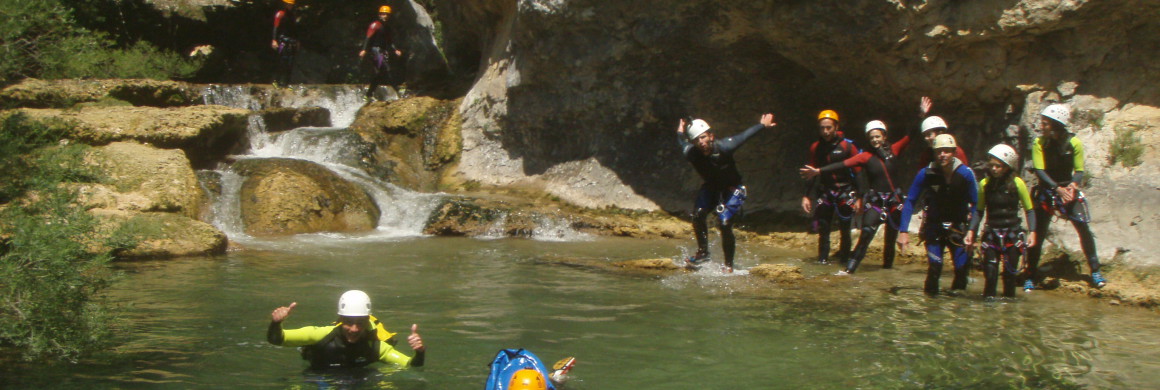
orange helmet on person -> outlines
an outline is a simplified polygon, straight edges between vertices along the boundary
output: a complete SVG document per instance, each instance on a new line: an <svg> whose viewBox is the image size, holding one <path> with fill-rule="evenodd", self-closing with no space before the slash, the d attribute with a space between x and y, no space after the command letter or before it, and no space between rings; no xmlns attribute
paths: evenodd
<svg viewBox="0 0 1160 390"><path fill-rule="evenodd" d="M836 122L840 122L838 114L836 111L827 109L822 111L818 114L817 120L830 119Z"/></svg>
<svg viewBox="0 0 1160 390"><path fill-rule="evenodd" d="M295 3L295 0L282 0L285 4L292 5L296 4Z"/></svg>
<svg viewBox="0 0 1160 390"><path fill-rule="evenodd" d="M533 368L525 368L516 372L509 383L508 390L547 390L547 383L543 375L537 370Z"/></svg>
<svg viewBox="0 0 1160 390"><path fill-rule="evenodd" d="M390 6L384 5L380 7L378 13L383 14L390 14L392 13L392 9Z"/></svg>

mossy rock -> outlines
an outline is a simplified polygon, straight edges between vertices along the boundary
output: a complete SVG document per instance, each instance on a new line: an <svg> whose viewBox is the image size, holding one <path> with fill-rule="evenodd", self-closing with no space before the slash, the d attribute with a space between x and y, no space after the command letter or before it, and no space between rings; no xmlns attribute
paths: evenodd
<svg viewBox="0 0 1160 390"><path fill-rule="evenodd" d="M355 232L370 231L377 227L381 211L370 195L358 185L347 181L325 167L309 161L289 159L245 159L233 164L233 170L245 177L241 191L241 216L247 234L258 236L273 236L323 232Z"/></svg>

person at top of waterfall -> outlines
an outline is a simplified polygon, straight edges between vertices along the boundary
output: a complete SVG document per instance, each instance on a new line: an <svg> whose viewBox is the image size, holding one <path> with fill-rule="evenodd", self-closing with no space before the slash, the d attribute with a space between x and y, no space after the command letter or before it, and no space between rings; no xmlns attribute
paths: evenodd
<svg viewBox="0 0 1160 390"><path fill-rule="evenodd" d="M883 269L892 269L895 252L894 244L898 234L898 224L901 214L901 190L894 182L893 174L897 169L898 157L910 143L910 135L905 136L892 144L888 142L886 123L874 119L865 125L865 133L870 142L871 149L844 160L820 167L806 166L800 169L801 175L808 179L847 168L862 167L858 181L859 192L863 194L859 218L861 218L861 233L858 241L843 270L837 271L839 276L854 273L865 256L869 245L882 223L887 221L883 254Z"/></svg>
<svg viewBox="0 0 1160 390"><path fill-rule="evenodd" d="M295 12L295 0L282 0L283 8L275 13L273 23L273 34L270 47L277 52L277 63L273 83L277 85L288 85L291 79L296 53L299 48L298 18Z"/></svg>
<svg viewBox="0 0 1160 390"><path fill-rule="evenodd" d="M855 189L855 176L861 169L860 165L848 167L843 165L827 173L808 178L806 190L801 200L801 208L812 217L812 228L818 234L817 263L827 264L830 254L830 235L832 220L837 216L840 232L840 239L838 257L843 259L849 257L851 246L851 235L850 230L855 211L861 201ZM809 148L807 168L812 169L835 163L840 163L861 153L851 140L847 139L840 128L840 120L837 112L827 109L819 113L817 120L819 137Z"/></svg>
<svg viewBox="0 0 1160 390"><path fill-rule="evenodd" d="M955 272L951 290L965 290L969 271L967 250L971 243L972 237L966 235L971 221L977 218L978 189L973 171L955 157L956 141L950 134L941 134L934 139L935 161L928 167L918 172L908 192L902 212L900 227L908 226L915 210L916 200L925 193L930 193L927 198L928 212L920 232L924 240L928 258L928 269L924 289L927 294L934 295L939 292L939 280L943 266L944 249L951 249ZM897 240L898 245L904 253L909 243L909 233L903 228Z"/></svg>
<svg viewBox="0 0 1160 390"><path fill-rule="evenodd" d="M926 168L934 158L933 141L938 135L948 133L948 128L946 122L940 116L927 116L933 106L933 100L925 96L921 98L920 109L920 115L923 119L918 132L914 136L924 139L929 147L923 148L919 156L918 163L918 169ZM965 152L960 146L956 146L954 157L959 159L964 165L969 165L970 163Z"/></svg>
<svg viewBox="0 0 1160 390"><path fill-rule="evenodd" d="M776 126L775 117L771 112L761 116L759 123L734 136L718 139L707 122L701 119L695 119L688 123L681 118L677 131L679 145L684 156L691 164L703 181L696 198L692 217L698 249L689 262L694 265L709 261L707 216L711 212L716 212L721 236L724 255L724 269L728 274L733 271L735 241L732 226L741 215L743 204L747 197L747 192L733 156L742 145L761 130Z"/></svg>
<svg viewBox="0 0 1160 390"><path fill-rule="evenodd" d="M392 13L392 7L384 5L379 7L377 19L371 22L367 29L363 43L358 55L362 60L370 53L371 71L366 98L372 99L376 90L384 83L393 84L398 75L392 75L390 62L393 55L397 58L402 56L402 51L396 47L389 27L387 23ZM394 85L395 90L399 88Z"/></svg>
<svg viewBox="0 0 1160 390"><path fill-rule="evenodd" d="M1036 204L1036 233L1041 240L1045 239L1052 219L1052 211L1058 208L1066 211L1066 216L1079 235L1082 250L1090 267L1092 284L1102 289L1108 282L1101 274L1094 236L1089 226L1090 216L1086 211L1086 202L1079 188L1084 178L1085 151L1082 142L1067 130L1072 112L1066 105L1052 104L1045 108L1040 114L1040 126L1043 134L1034 141L1032 151L1032 160L1038 183L1033 192ZM1037 276L1037 268L1042 252L1042 245L1029 249L1027 256L1027 272L1024 288L1029 292L1034 289Z"/></svg>
<svg viewBox="0 0 1160 390"><path fill-rule="evenodd" d="M986 217L986 225L980 240L976 240L981 218L972 219L968 236L964 241L978 243L983 246L985 283L983 296L989 298L995 296L1001 265L1002 269L1003 295L1007 297L1013 297L1019 270L1019 263L1024 247L1034 247L1037 236L1033 229L1036 223L1032 202L1026 184L1016 173L1019 165L1019 157L1014 148L1005 144L998 144L988 151L989 162L987 172L988 176L979 183L978 215ZM1026 215L1028 230L1023 230L1020 225L1020 210ZM1031 230L1029 237L1024 233Z"/></svg>
<svg viewBox="0 0 1160 390"><path fill-rule="evenodd" d="M282 324L296 306L296 303L274 309L271 315L271 322L268 328L267 341L276 346L301 347L302 357L310 362L310 369L317 370L336 368L360 368L375 362L383 362L405 367L419 367L424 364L426 348L418 331L417 323L411 325L411 334L406 338L415 355L410 357L395 349L395 334L388 331L371 313L371 300L364 291L351 290L344 293L339 299L336 324L324 326L311 326L289 330L283 329Z"/></svg>

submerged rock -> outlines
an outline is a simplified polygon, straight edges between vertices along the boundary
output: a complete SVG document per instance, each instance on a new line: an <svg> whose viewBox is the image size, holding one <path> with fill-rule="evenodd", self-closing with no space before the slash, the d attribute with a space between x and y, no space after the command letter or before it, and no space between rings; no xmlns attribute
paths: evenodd
<svg viewBox="0 0 1160 390"><path fill-rule="evenodd" d="M303 160L283 159L245 159L234 164L233 169L239 174L246 177L241 188L241 216L247 234L258 236L273 236L320 232L356 232L373 230L377 225L381 211L369 194L359 186L344 179L328 169L315 163Z"/></svg>
<svg viewBox="0 0 1160 390"><path fill-rule="evenodd" d="M684 267L677 266L673 259L667 258L657 258L653 259L640 259L615 262L612 265L616 267L631 269L652 270L668 270L675 271L684 269Z"/></svg>
<svg viewBox="0 0 1160 390"><path fill-rule="evenodd" d="M293 129L301 127L327 127L331 126L330 111L321 107L307 107L301 108L279 107L262 110L260 114L265 123L267 132L279 132Z"/></svg>
<svg viewBox="0 0 1160 390"><path fill-rule="evenodd" d="M801 267L792 265L780 264L761 264L749 269L750 274L756 276L777 282L793 282L800 281L805 279L802 273Z"/></svg>

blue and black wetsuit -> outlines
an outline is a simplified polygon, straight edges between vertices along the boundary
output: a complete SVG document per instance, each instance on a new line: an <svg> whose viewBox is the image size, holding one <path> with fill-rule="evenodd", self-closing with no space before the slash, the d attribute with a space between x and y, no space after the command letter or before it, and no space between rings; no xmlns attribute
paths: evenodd
<svg viewBox="0 0 1160 390"><path fill-rule="evenodd" d="M708 234L707 217L710 212L715 211L720 222L719 228L721 235L726 267L733 267L735 248L735 239L732 229L733 222L741 215L743 204L747 197L747 193L736 165L733 155L745 142L765 127L758 123L735 136L714 140L712 154L705 155L687 140L684 133L678 134L678 141L683 154L704 182L697 194L693 216L693 222L699 253L708 253Z"/></svg>
<svg viewBox="0 0 1160 390"><path fill-rule="evenodd" d="M1058 141L1045 137L1038 137L1033 145L1032 154L1033 165L1039 181L1032 194L1035 200L1036 234L1041 242L1045 240L1052 218L1052 211L1055 206L1054 199L1057 188L1066 187L1073 183L1081 184L1084 176L1084 164L1085 154L1082 141L1069 134L1065 140ZM1099 272L1100 264L1096 250L1094 236L1088 223L1069 218L1079 237L1082 249L1093 275ZM1037 279L1037 270L1042 252L1042 244L1028 249L1028 279L1034 283Z"/></svg>
<svg viewBox="0 0 1160 390"><path fill-rule="evenodd" d="M883 268L892 268L895 252L894 244L898 234L898 222L901 216L901 189L894 184L892 174L900 164L897 157L906 149L910 142L910 136L906 136L887 147L865 151L843 161L830 164L819 169L822 174L829 174L843 168L862 167L858 182L863 198L864 212L861 216L862 220L860 237L846 265L846 272L854 273L865 256L869 245L883 222L887 222L883 255Z"/></svg>
<svg viewBox="0 0 1160 390"><path fill-rule="evenodd" d="M939 280L943 266L944 249L950 249L954 263L955 274L951 289L965 289L969 270L967 251L962 241L971 221L977 219L978 188L972 170L956 158L950 178L944 175L941 168L933 165L918 172L908 192L903 208L900 227L905 228L909 225L915 210L915 202L925 193L929 193L927 197L927 215L920 233L924 241L928 256L928 270L924 290L929 294L937 294L939 290Z"/></svg>
<svg viewBox="0 0 1160 390"><path fill-rule="evenodd" d="M838 214L840 233L839 258L849 257L852 240L850 230L853 221L854 205L857 199L854 182L856 173L861 169L857 166L849 167L843 166L821 175L808 182L805 196L814 203L813 223L814 229L818 234L818 262L827 262L830 251L830 238L831 224L835 214ZM845 138L840 130L831 142L820 138L810 146L809 165L815 167L822 167L830 164L839 163L860 153L851 140Z"/></svg>
<svg viewBox="0 0 1160 390"><path fill-rule="evenodd" d="M1026 242L1025 231L1020 225L1020 212L1026 215L1028 227L1036 227L1036 218L1027 186L1021 178L1014 174L1014 170L1009 170L1004 177L987 177L980 182L979 205L979 215L986 215L986 226L981 237L976 233L984 253L984 272L985 276L984 297L992 297L996 295L1000 264L1002 262L1002 276L1004 296L1014 297L1019 263L1023 249L1018 244ZM978 218L971 221L971 232L978 232Z"/></svg>

